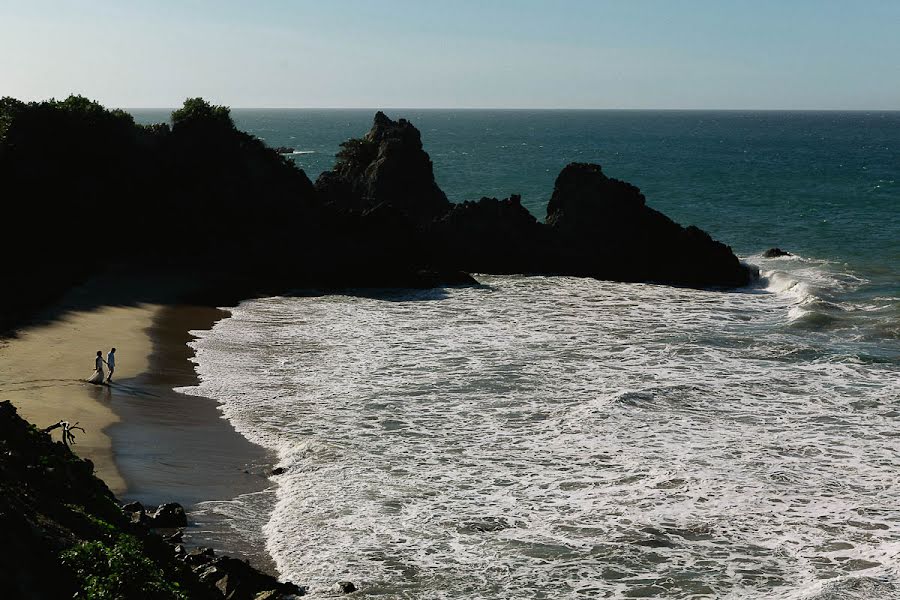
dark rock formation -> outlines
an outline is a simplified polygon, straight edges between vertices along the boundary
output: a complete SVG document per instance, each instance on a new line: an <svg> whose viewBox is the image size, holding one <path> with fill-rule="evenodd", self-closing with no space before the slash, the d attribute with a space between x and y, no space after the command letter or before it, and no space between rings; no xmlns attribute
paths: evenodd
<svg viewBox="0 0 900 600"><path fill-rule="evenodd" d="M122 506L122 510L133 524L146 524L148 520L144 506L139 502L131 502Z"/></svg>
<svg viewBox="0 0 900 600"><path fill-rule="evenodd" d="M546 224L559 235L559 246L562 253L559 271L573 274L626 281L649 281L692 286L739 286L747 284L752 279L752 272L738 261L729 247L712 239L708 234L693 226L684 228L661 213L646 206L645 198L638 188L628 183L607 177L597 164L573 163L564 168L558 177L547 210Z"/></svg>
<svg viewBox="0 0 900 600"><path fill-rule="evenodd" d="M315 186L322 202L359 216L355 223L347 216L344 229L355 239L364 239L365 254L351 256L341 268L361 266L369 273L385 273L387 265L401 266L408 272L438 267L442 273L457 271L492 273L533 273L574 275L626 281L643 281L702 287L737 287L751 282L755 272L740 263L731 250L696 227L683 227L648 206L638 187L606 176L597 164L573 163L564 168L557 179L544 224L537 222L515 195L503 200L492 198L452 205L435 183L431 162L422 147L419 131L405 119L395 122L379 111L367 136L344 143L334 170L321 174Z"/></svg>
<svg viewBox="0 0 900 600"><path fill-rule="evenodd" d="M296 151L295 150L294 148L284 146L274 147L273 149L276 153L284 155L285 154L291 154Z"/></svg>
<svg viewBox="0 0 900 600"><path fill-rule="evenodd" d="M149 525L154 528L174 528L187 526L187 518L183 507L177 503L166 503L158 507L156 511L149 516Z"/></svg>
<svg viewBox="0 0 900 600"><path fill-rule="evenodd" d="M217 557L193 569L201 582L212 586L221 593L223 597L229 600L258 600L259 598L284 599L305 595L305 589L291 583L281 583L270 576L260 572L244 561L228 557Z"/></svg>
<svg viewBox="0 0 900 600"><path fill-rule="evenodd" d="M176 545L183 543L183 538L184 530L179 528L178 530L164 538L165 542Z"/></svg>
<svg viewBox="0 0 900 600"><path fill-rule="evenodd" d="M215 557L215 553L212 548L204 547L195 548L185 554L182 559L185 563L191 565L192 567L204 565L212 561ZM180 554L176 548L176 554Z"/></svg>
<svg viewBox="0 0 900 600"><path fill-rule="evenodd" d="M454 205L431 226L432 239L438 246L438 256L446 266L470 272L482 272L502 274L543 272L549 268L548 256L544 250L550 241L546 230L527 209L522 206L520 196L513 195L506 199L483 198L476 202L469 201Z"/></svg>
<svg viewBox="0 0 900 600"><path fill-rule="evenodd" d="M332 587L332 591L335 593L344 594L348 594L357 591L357 589L354 583L349 581L340 581L335 583Z"/></svg>
<svg viewBox="0 0 900 600"><path fill-rule="evenodd" d="M371 129L362 139L352 139L342 144L342 149L337 156L338 160L333 170L320 175L314 186L322 199L339 207L362 210L386 203L405 213L416 222L427 222L447 211L450 206L446 196L434 181L432 164L429 156L423 149L419 131L408 120L393 121L380 111L376 115Z"/></svg>
<svg viewBox="0 0 900 600"><path fill-rule="evenodd" d="M792 254L777 247L766 250L762 255L766 258L774 258L786 256L792 256Z"/></svg>

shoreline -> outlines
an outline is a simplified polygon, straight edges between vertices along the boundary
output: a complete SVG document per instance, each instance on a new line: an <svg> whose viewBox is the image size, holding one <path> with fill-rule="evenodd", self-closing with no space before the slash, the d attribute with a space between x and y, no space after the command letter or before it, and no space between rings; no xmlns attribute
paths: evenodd
<svg viewBox="0 0 900 600"><path fill-rule="evenodd" d="M104 285L80 287L47 311L45 315L21 326L12 337L0 339L0 400L11 400L24 417L41 429L64 419L84 427L86 432L76 431L75 453L94 462L95 472L118 498L126 502L136 500L148 506L176 501L184 506L190 522L184 540L188 546L212 546L218 551L250 560L257 568L278 576L260 537L240 536L226 516L201 505L208 502L232 503L242 495L264 493L274 487L268 476L275 461L268 451L243 438L223 416L214 399L175 392L175 387L190 387L200 383L193 367L190 330L209 329L229 312L209 306L176 303L171 288L158 303L117 305L108 298L103 306ZM96 386L85 382L95 350L107 351L113 344L117 349L117 367L112 386Z"/></svg>
<svg viewBox="0 0 900 600"><path fill-rule="evenodd" d="M121 419L109 428L115 459L123 474L127 489L121 496L124 501L139 501L147 506L176 501L185 506L190 526L185 532L185 543L191 546L211 546L224 553L250 560L258 568L277 576L274 565L261 540L239 535L231 526L229 517L201 505L209 503L235 503L241 496L265 493L274 487L268 476L276 460L269 451L248 441L223 417L216 400L203 396L178 393L173 388L194 386L200 383L191 360L195 353L187 344L193 337L189 331L210 329L217 321L230 316L226 310L204 306L176 304L160 307L146 333L152 344L147 370L130 381L137 392L122 399L115 407Z"/></svg>

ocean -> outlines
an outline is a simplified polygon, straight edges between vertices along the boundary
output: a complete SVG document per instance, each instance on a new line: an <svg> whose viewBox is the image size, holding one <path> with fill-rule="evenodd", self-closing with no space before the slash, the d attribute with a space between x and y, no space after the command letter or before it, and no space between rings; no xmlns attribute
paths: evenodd
<svg viewBox="0 0 900 600"><path fill-rule="evenodd" d="M900 150L900 112L506 111L388 110L389 117L407 117L420 129L439 183L452 201L520 193L525 206L542 219L557 173L568 161L598 162L607 174L640 186L650 205L685 225L696 224L762 270L759 285L729 293L583 279L476 275L480 287L430 290L354 290L344 294L248 300L194 342L200 385L181 391L213 397L240 433L275 452L285 473L274 477L271 491L207 506L229 517L236 535L263 542L282 575L322 591L338 580L351 579L370 598L900 598ZM273 145L294 147L293 159L312 179L331 166L340 142L368 131L374 110L234 110L236 124ZM132 111L139 123L164 120L167 111ZM765 260L761 252L777 245L794 256Z"/></svg>

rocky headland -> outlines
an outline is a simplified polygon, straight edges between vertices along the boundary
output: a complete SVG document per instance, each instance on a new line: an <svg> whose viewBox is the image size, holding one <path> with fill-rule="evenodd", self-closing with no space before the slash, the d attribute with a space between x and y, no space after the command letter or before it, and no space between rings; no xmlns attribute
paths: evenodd
<svg viewBox="0 0 900 600"><path fill-rule="evenodd" d="M65 100L25 103L9 98L0 99L0 177L4 182L5 235L0 240L0 261L6 281L16 281L18 292L0 296L0 330L10 328L78 283L118 270L134 280L144 273L190 281L194 297L216 302L307 288L430 286L475 283L467 272L570 275L686 286L728 288L746 285L757 276L754 268L741 264L729 248L695 227L682 227L649 206L637 187L609 176L596 164L570 163L558 176L543 220L536 219L514 195L453 204L438 186L418 129L406 119L393 120L379 111L368 134L342 143L333 170L322 173L314 184L288 157L234 126L229 110L194 97L173 113L171 123L140 126L125 111L111 110L75 95ZM132 301L147 301L148 290L136 285ZM66 152L46 151L65 139Z"/></svg>
<svg viewBox="0 0 900 600"><path fill-rule="evenodd" d="M539 223L514 194L507 199L485 198L453 205L435 182L431 160L423 147L419 131L407 120L394 121L378 111L371 129L363 138L344 141L333 170L321 174L314 186L325 206L361 214L364 221L380 224L373 229L384 231L394 243L405 240L408 252L418 243L431 266L445 272L522 273L583 276L624 281L638 281L702 287L736 287L746 285L758 275L753 268L741 263L729 248L694 226L685 228L648 206L638 187L605 175L598 164L570 163L557 177L544 221Z"/></svg>

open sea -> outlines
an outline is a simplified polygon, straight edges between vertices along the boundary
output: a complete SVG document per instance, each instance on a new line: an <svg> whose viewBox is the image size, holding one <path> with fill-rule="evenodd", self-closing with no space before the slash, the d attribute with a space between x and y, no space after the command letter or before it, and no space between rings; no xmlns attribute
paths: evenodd
<svg viewBox="0 0 900 600"><path fill-rule="evenodd" d="M267 492L208 503L208 509L229 517L235 535L263 542L282 575L323 595L336 580L353 580L364 598L900 598L900 112L507 111L389 110L388 116L409 118L420 129L441 186L453 201L520 193L529 210L542 219L555 177L568 161L598 162L607 174L640 186L650 204L684 225L695 223L760 268L764 278L754 287L727 293L583 279L476 275L482 286L424 291L394 290L246 301L194 342L200 386L181 390L215 398L239 432L276 453L284 472ZM293 159L312 179L331 166L341 141L367 132L374 110L234 110L235 123L274 146L296 147ZM167 111L135 110L139 123L166 120ZM766 260L760 254L774 245L793 256Z"/></svg>

